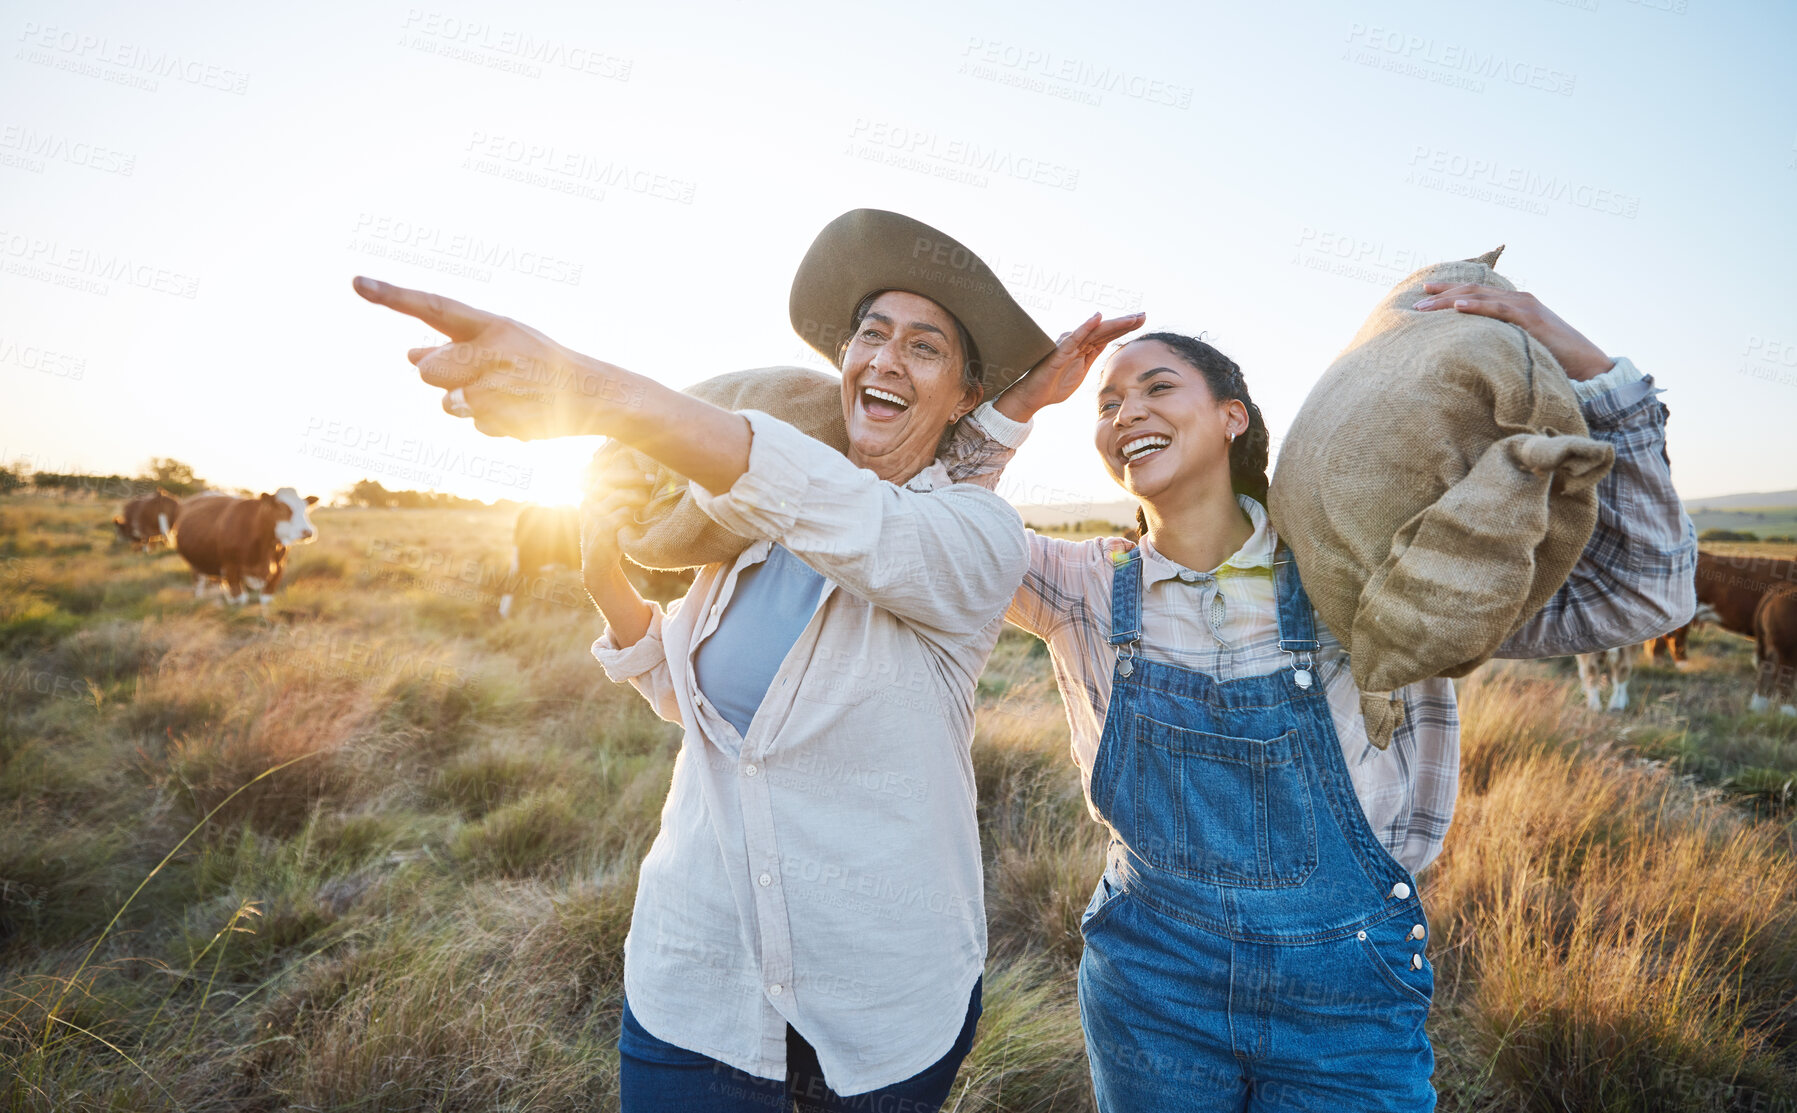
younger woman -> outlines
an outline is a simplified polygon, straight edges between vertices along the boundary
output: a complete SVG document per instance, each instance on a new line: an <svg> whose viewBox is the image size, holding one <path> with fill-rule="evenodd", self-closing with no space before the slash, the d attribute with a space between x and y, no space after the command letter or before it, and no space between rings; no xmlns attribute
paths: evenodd
<svg viewBox="0 0 1797 1113"><path fill-rule="evenodd" d="M1455 804L1459 735L1452 681L1429 679L1401 691L1406 713L1387 750L1369 745L1346 653L1314 615L1296 567L1266 518L1268 433L1238 367L1206 342L1160 332L1131 340L1110 359L1099 386L1095 446L1114 478L1140 501L1141 543L1109 538L1075 542L1030 535L1029 571L1006 617L1048 642L1091 812L1113 832L1106 868L1083 918L1079 995L1098 1104L1106 1113L1245 1109L1422 1110L1433 1108L1432 1053L1424 1029L1434 982L1415 876L1438 854ZM1463 286L1418 304L1514 319L1557 355L1578 392L1592 435L1616 446L1616 466L1600 488L1600 524L1570 581L1498 654L1515 658L1556 655L1636 642L1688 619L1696 538L1669 480L1658 391L1624 359L1613 361L1527 295ZM1001 465L1034 411L1071 393L1077 379L1024 381L976 417L994 438L991 463Z"/></svg>

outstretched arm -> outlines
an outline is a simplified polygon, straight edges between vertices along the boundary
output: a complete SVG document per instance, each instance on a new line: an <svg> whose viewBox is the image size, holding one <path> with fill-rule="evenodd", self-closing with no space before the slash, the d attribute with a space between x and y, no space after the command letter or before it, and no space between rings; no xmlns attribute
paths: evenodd
<svg viewBox="0 0 1797 1113"><path fill-rule="evenodd" d="M651 379L573 351L516 321L432 294L358 277L353 286L363 298L416 318L447 336L450 342L435 347L411 349L407 355L427 384L457 392L482 433L528 440L571 435L604 435L627 443L710 490L728 490L747 469L751 433L743 417L667 387ZM444 409L459 413L454 400L446 393Z"/></svg>

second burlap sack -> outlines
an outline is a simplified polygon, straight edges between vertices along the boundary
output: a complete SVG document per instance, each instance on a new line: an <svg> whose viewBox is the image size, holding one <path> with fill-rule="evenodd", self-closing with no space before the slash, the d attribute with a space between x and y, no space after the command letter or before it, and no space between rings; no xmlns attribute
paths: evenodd
<svg viewBox="0 0 1797 1113"><path fill-rule="evenodd" d="M1597 518L1597 484L1614 462L1614 449L1590 437L1570 381L1553 356L1521 327L1494 319L1450 310L1414 311L1426 282L1476 283L1513 291L1515 287L1491 269L1501 248L1484 257L1423 268L1397 285L1313 388L1282 445L1269 493L1269 513L1280 537L1290 544L1316 612L1349 652L1370 739L1383 749L1402 715L1392 690L1425 678L1463 676L1486 660L1562 585L1589 539Z"/></svg>
<svg viewBox="0 0 1797 1113"><path fill-rule="evenodd" d="M725 529L701 510L694 501L685 479L645 454L615 441L598 450L589 471L590 499L621 491L631 492L641 501L619 533L622 551L634 562L650 569L675 570L734 560L751 542ZM727 373L694 385L683 392L731 411L760 410L785 421L845 454L848 444L839 376L799 367L778 366Z"/></svg>

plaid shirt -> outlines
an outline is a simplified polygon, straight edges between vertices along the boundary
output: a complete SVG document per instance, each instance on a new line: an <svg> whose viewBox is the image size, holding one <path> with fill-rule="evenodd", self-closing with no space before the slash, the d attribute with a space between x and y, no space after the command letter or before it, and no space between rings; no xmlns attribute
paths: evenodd
<svg viewBox="0 0 1797 1113"><path fill-rule="evenodd" d="M1685 624L1695 610L1696 533L1673 488L1664 442L1665 406L1656 400L1660 392L1624 358L1603 377L1574 385L1592 435L1616 448L1615 466L1599 486L1599 521L1578 565L1549 602L1500 647L1497 656L1523 658L1586 652L1638 642ZM1320 621L1316 661L1352 781L1372 829L1398 861L1415 874L1439 854L1453 815L1459 776L1459 726L1453 681L1437 677L1398 690L1406 710L1387 750L1369 744L1347 655ZM1144 584L1141 655L1226 680L1275 672L1286 664L1278 640L1272 557L1278 539L1260 502L1238 495L1255 531L1235 555L1208 573L1180 567L1143 540ZM1089 778L1107 713L1116 648L1109 644L1111 551L1129 543L1114 537L1071 542L1030 532L1030 568L1006 616L1011 622L1047 641L1071 730L1072 751L1092 810ZM957 479L990 485L1028 431L987 405L966 421L944 458Z"/></svg>

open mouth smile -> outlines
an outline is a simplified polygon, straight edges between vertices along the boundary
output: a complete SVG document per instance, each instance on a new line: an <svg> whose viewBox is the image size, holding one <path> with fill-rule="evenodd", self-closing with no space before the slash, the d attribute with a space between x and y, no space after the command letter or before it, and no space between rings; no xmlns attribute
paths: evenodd
<svg viewBox="0 0 1797 1113"><path fill-rule="evenodd" d="M869 416L879 419L894 417L908 410L910 403L902 397L892 392L873 387L864 387L861 392L861 407Z"/></svg>
<svg viewBox="0 0 1797 1113"><path fill-rule="evenodd" d="M1171 438L1164 434L1149 433L1133 437L1119 446L1119 452L1126 465L1137 463L1159 452L1170 444Z"/></svg>

